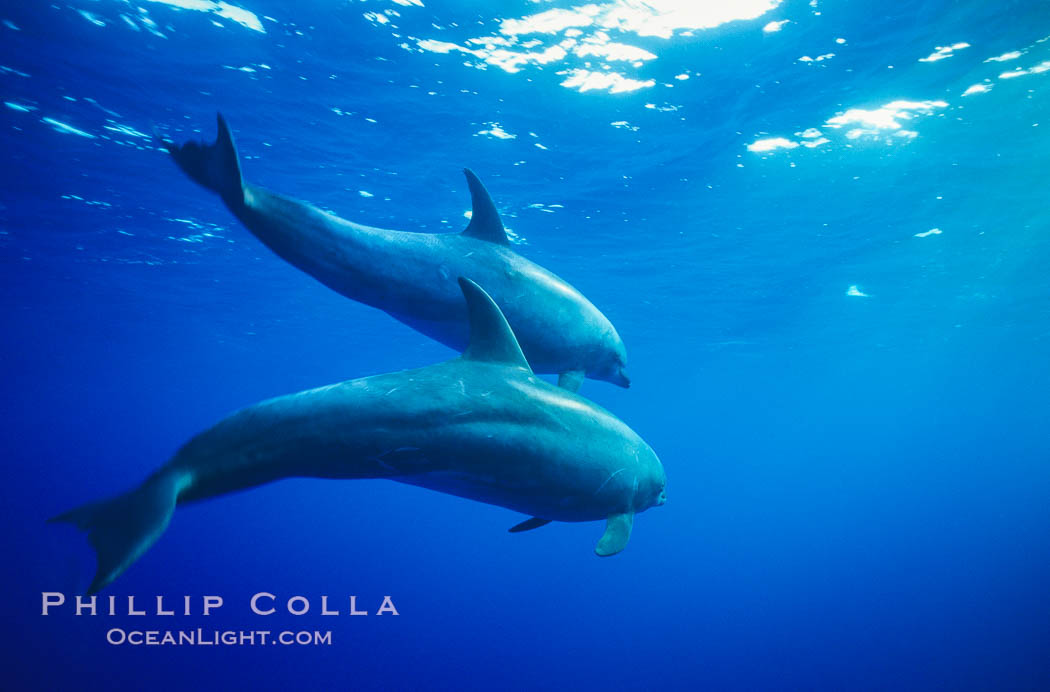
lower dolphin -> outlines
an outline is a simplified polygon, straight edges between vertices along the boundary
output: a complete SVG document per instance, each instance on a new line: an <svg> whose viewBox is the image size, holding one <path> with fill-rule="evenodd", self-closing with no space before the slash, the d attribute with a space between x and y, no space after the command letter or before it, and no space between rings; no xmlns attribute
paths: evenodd
<svg viewBox="0 0 1050 692"><path fill-rule="evenodd" d="M599 556L613 555L626 547L636 513L665 502L665 471L652 449L622 421L588 400L535 377L500 309L480 287L462 277L459 281L469 314L470 344L460 358L418 369L357 379L264 401L235 413L188 441L169 462L128 493L59 515L50 521L69 522L85 530L97 554L97 571L87 593L96 593L120 575L160 537L177 506L289 477L313 477L339 479L386 478L516 510L534 517L510 529L518 532L556 521L574 522L606 519L606 529L595 550Z"/></svg>
<svg viewBox="0 0 1050 692"><path fill-rule="evenodd" d="M568 283L513 251L494 203L476 175L466 170L473 208L470 224L463 232L438 234L395 231L355 224L312 206L243 181L232 136L223 118L218 116L218 137L213 144L190 141L181 145L163 142L179 166L196 182L219 194L229 209L253 234L279 256L341 294L380 309L422 333L459 351L467 345L467 317L454 278L468 275L485 287L504 313L535 372L560 374L562 385L575 391L585 376L627 387L630 382L624 371L626 352L615 327L593 304Z"/></svg>

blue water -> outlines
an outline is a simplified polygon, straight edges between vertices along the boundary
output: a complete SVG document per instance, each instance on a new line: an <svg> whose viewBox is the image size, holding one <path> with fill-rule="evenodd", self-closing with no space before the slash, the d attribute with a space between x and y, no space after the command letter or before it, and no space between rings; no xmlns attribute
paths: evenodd
<svg viewBox="0 0 1050 692"><path fill-rule="evenodd" d="M1050 214L1047 202L1050 118L1050 11L1042 2L768 2L734 22L696 20L698 3L599 3L592 12L565 2L191 2L71 0L70 4L6 3L0 9L0 268L3 489L4 689L399 689L1034 690L1050 688L1050 473L1050 366ZM587 380L581 392L620 416L657 450L668 473L668 503L638 516L628 550L605 561L592 555L601 524L556 524L517 536L505 533L520 514L385 481L290 480L178 510L167 533L104 594L195 599L193 616L41 616L41 591L82 591L93 570L91 549L74 529L43 524L48 516L134 486L190 437L235 409L278 394L444 360L455 354L377 311L338 296L269 253L214 197L185 178L150 136L212 138L216 110L232 123L247 179L370 225L431 232L461 230L470 201L460 169L469 165L485 180L523 254L573 283L612 319L627 345L631 390ZM331 630L331 646L154 647L107 644L109 629ZM311 599L309 615L253 616L246 603L258 591ZM221 610L200 616L200 597L223 595ZM325 593L345 612L337 618L317 614ZM373 615L345 616L349 594ZM374 615L387 594L400 615Z"/></svg>

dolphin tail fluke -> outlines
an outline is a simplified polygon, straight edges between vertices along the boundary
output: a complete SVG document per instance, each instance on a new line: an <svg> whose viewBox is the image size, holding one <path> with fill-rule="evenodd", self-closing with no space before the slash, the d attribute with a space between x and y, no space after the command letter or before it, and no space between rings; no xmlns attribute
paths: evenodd
<svg viewBox="0 0 1050 692"><path fill-rule="evenodd" d="M236 205L243 202L242 179L236 149L229 127L221 114L217 114L218 135L215 142L211 144L199 141L188 141L180 145L166 140L163 144L176 162L189 177L202 186L219 194L228 205Z"/></svg>
<svg viewBox="0 0 1050 692"><path fill-rule="evenodd" d="M86 593L92 596L113 581L152 545L167 527L176 504L180 476L172 472L160 472L147 480L135 490L105 501L88 504L52 518L47 521L70 523L86 531L97 556L97 571Z"/></svg>

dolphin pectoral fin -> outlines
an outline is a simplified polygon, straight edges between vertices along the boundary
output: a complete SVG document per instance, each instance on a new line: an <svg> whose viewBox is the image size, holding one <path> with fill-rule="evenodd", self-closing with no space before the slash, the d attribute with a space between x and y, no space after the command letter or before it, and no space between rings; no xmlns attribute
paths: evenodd
<svg viewBox="0 0 1050 692"><path fill-rule="evenodd" d="M610 515L607 520L606 529L595 549L596 554L603 557L613 555L623 550L629 541L633 525L634 513L629 512Z"/></svg>
<svg viewBox="0 0 1050 692"><path fill-rule="evenodd" d="M211 144L195 141L189 141L180 145L167 141L161 141L180 168L193 180L204 187L218 193L228 205L237 205L243 203L242 179L236 150L230 130L222 114L217 114L218 135L215 142Z"/></svg>
<svg viewBox="0 0 1050 692"><path fill-rule="evenodd" d="M558 378L558 386L572 392L578 392L585 377L584 371L580 370L572 370L560 374Z"/></svg>
<svg viewBox="0 0 1050 692"><path fill-rule="evenodd" d="M553 520L537 517L533 517L512 527L508 531L511 533L515 533L522 532L538 528L549 524Z"/></svg>
<svg viewBox="0 0 1050 692"><path fill-rule="evenodd" d="M505 317L491 297L479 285L464 277L459 277L458 281L467 304L470 330L469 344L462 357L467 360L501 363L522 368L531 374L532 371L522 352L519 344Z"/></svg>
<svg viewBox="0 0 1050 692"><path fill-rule="evenodd" d="M502 245L510 245L507 235L497 210L489 194L477 176L469 169L464 169L470 191L472 204L471 220L467 227L462 233L465 236Z"/></svg>

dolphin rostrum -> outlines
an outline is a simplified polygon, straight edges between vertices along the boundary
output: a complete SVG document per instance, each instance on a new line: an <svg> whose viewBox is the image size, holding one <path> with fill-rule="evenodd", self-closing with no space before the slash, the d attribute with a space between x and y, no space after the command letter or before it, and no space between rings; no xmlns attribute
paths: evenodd
<svg viewBox="0 0 1050 692"><path fill-rule="evenodd" d="M219 194L229 209L255 236L279 256L341 294L384 311L405 324L459 351L466 346L468 333L467 314L455 283L456 276L468 276L482 284L501 308L535 372L559 374L561 386L576 391L585 376L627 387L630 382L624 371L626 352L616 329L596 307L568 283L513 251L495 205L475 173L465 170L474 211L464 232L439 234L386 230L350 222L302 201L291 199L243 181L232 134L220 113L215 143L190 141L180 145L167 141L162 142L189 178Z"/></svg>
<svg viewBox="0 0 1050 692"><path fill-rule="evenodd" d="M586 399L535 376L499 307L475 282L459 278L469 317L469 345L459 358L414 370L361 378L264 401L236 412L190 440L164 465L131 492L61 514L50 521L68 522L86 530L97 555L97 571L87 593L96 593L118 576L154 543L167 526L176 506L290 477L345 478L385 478L512 509L533 516L510 530L515 533L556 521L574 522L607 519L606 529L595 550L602 557L622 551L630 536L635 513L665 502L665 472L655 453L637 434L615 416Z"/></svg>

